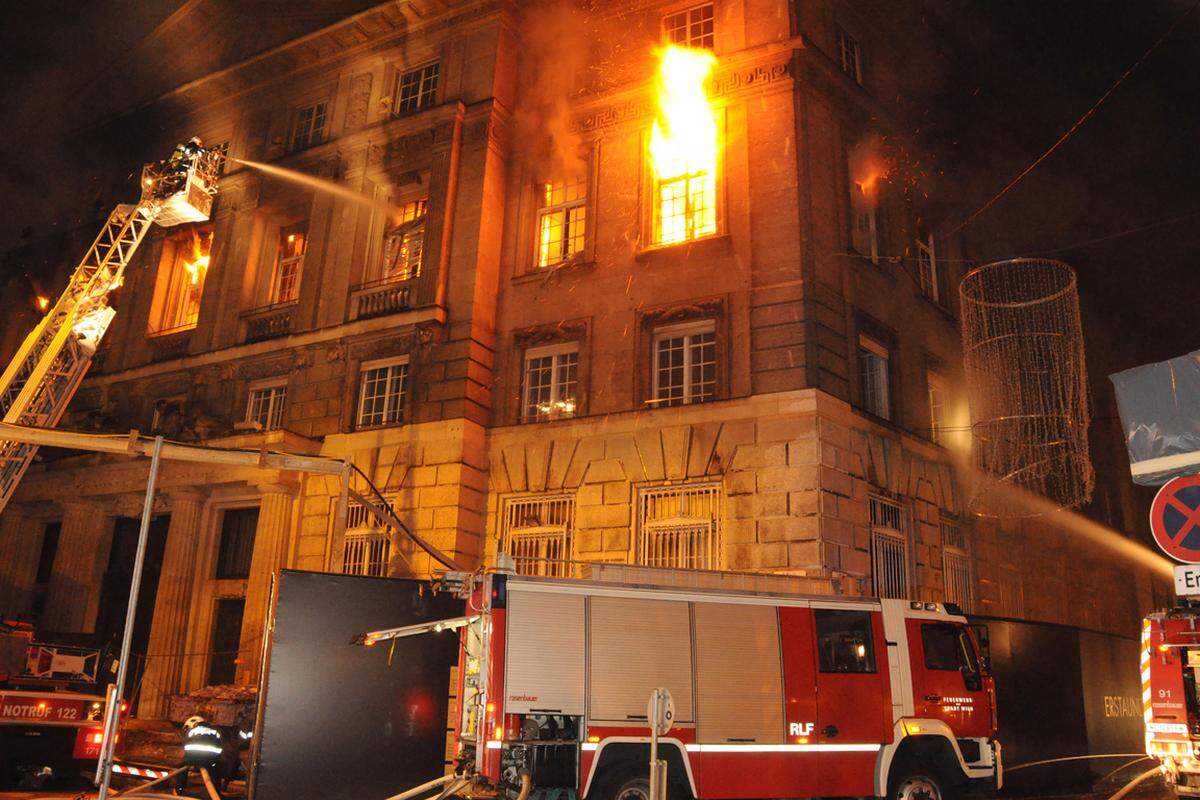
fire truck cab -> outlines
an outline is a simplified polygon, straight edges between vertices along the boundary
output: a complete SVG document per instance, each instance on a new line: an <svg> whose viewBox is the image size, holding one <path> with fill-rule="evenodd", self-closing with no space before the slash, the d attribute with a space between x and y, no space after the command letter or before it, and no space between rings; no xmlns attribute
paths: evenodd
<svg viewBox="0 0 1200 800"><path fill-rule="evenodd" d="M862 796L938 800L970 788L999 789L1002 775L993 683L966 620L955 607L936 603L676 587L489 573L471 595L461 638L457 743L460 765L515 798L527 773L533 790L564 789L590 800L647 800L649 747L647 699L657 686L670 691L676 709L673 729L659 741L659 758L667 760L671 798L728 798Z"/></svg>
<svg viewBox="0 0 1200 800"><path fill-rule="evenodd" d="M1200 796L1200 696L1197 689L1197 673L1200 669L1200 606L1185 605L1176 608L1152 613L1143 620L1141 662L1146 752L1159 761L1166 779L1179 795Z"/></svg>

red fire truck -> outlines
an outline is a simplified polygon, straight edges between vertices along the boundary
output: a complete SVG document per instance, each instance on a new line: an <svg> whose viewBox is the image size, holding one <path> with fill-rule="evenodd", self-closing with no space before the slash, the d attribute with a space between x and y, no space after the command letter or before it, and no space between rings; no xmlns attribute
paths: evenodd
<svg viewBox="0 0 1200 800"><path fill-rule="evenodd" d="M1146 748L1147 754L1159 760L1168 781L1180 795L1200 795L1200 701L1198 697L1196 673L1200 666L1200 607L1188 605L1151 614L1144 619L1142 633L1141 671Z"/></svg>
<svg viewBox="0 0 1200 800"><path fill-rule="evenodd" d="M738 798L877 795L902 800L939 800L969 788L999 789L1002 774L993 683L965 618L956 607L943 604L745 590L704 589L496 573L474 579L466 617L425 627L429 629L462 628L456 730L459 767L514 796L528 774L532 789L566 789L596 800L646 800L650 737L646 701L657 686L669 690L675 705L674 728L659 741L658 757L668 762L668 792L672 798Z"/></svg>
<svg viewBox="0 0 1200 800"><path fill-rule="evenodd" d="M35 643L31 625L3 619L0 623L0 786L17 778L19 771L27 773L37 784L46 777L61 776L93 766L100 753L105 698L95 692L100 651Z"/></svg>

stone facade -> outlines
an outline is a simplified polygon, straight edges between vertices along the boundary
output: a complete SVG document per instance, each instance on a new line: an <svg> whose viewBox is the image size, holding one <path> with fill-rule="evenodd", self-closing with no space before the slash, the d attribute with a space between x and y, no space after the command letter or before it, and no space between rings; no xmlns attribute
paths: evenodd
<svg viewBox="0 0 1200 800"><path fill-rule="evenodd" d="M530 531L543 538L544 569L570 571L577 562L657 559L678 565L816 576L850 595L878 591L873 539L887 513L898 579L914 599L965 601L976 612L1127 632L1163 592L1158 575L1081 545L1058 518L998 524L971 520L958 467L968 446L953 288L966 255L963 241L937 238L940 277L922 284L913 243L938 231L947 214L922 207L896 180L881 189L873 255L855 249L855 148L895 124L885 104L903 60L886 21L849 3L721 0L711 4L717 68L709 88L721 131L716 234L671 246L653 244L646 142L654 110L651 82L664 16L709 5L635 1L599 5L571 35L546 37L544 15L564 14L564 4L445 0L427 15L393 2L170 93L171 106L187 110L173 135L229 143L229 153L320 176L377 200L426 203L419 275L385 281L383 262L389 220L378 210L275 180L231 162L223 180L212 230L212 255L194 327L148 334L172 232L155 231L128 272L117 319L64 424L120 433L135 429L222 447L281 450L351 460L413 529L467 568L488 563ZM156 512L169 516L145 642L141 714L162 714L165 695L216 680L255 681L271 576L280 567L331 571L367 568L333 525L339 480L271 470L166 462ZM56 453L31 470L0 520L0 611L40 613L42 630L111 637L114 630L97 630L97 610L113 567L114 519L138 514L146 462ZM660 329L701 322L712 330L715 380L708 402L658 407L653 350ZM562 177L562 142L582 164L587 226L579 252L553 268L536 266L539 186ZM527 356L535 347L576 347L578 375L572 418L526 422ZM406 365L403 409L380 424L364 424L364 365ZM888 347L889 420L868 412L860 361L861 335ZM305 219L306 254L296 296L277 301L276 237ZM583 39L604 69L582 69L552 97L529 63L567 63ZM373 569L395 575L428 575L437 565L411 542L392 542ZM287 391L278 430L251 430L250 393L265 384ZM425 105L403 107L400 78L435 63L437 86ZM296 148L298 120L320 106L325 129ZM944 418L935 422L928 397L932 373L943 383ZM43 530L60 521L57 552L43 552ZM853 75L843 53L846 37L864 54ZM228 522L257 507L252 536ZM679 504L651 520L650 502ZM368 495L370 484L356 473L351 488Z"/></svg>

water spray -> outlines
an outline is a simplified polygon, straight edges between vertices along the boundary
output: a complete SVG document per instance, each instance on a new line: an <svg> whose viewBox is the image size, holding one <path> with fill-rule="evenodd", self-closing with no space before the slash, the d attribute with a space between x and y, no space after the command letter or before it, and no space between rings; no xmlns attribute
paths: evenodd
<svg viewBox="0 0 1200 800"><path fill-rule="evenodd" d="M293 170L265 163L229 156L229 160L289 182L327 193L348 201L386 214L389 219L396 219L401 210L386 201L379 200L329 180Z"/></svg>

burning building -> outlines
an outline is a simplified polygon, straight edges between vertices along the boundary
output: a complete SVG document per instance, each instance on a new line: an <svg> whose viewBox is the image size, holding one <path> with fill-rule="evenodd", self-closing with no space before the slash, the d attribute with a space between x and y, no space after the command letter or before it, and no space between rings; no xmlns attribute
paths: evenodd
<svg viewBox="0 0 1200 800"><path fill-rule="evenodd" d="M924 208L871 143L894 124L888 104L903 64L884 15L851 3L738 0L573 4L441 0L384 4L172 90L160 103L187 110L170 139L199 135L232 156L311 174L370 198L370 206L228 162L212 223L153 235L127 274L110 331L64 425L118 433L137 430L215 446L275 449L353 459L412 528L468 566L511 554L520 572L574 574L596 560L699 570L765 571L826 578L837 591L957 602L977 614L1133 632L1161 577L1141 563L1084 551L1061 522L1029 519L1015 525L971 519L958 469L970 439L958 336L956 285L971 254L948 232L953 215ZM422 550L397 544L354 505L344 536L332 524L337 481L288 473L175 463L163 465L144 610L137 633L142 715L161 714L166 694L210 684L254 682L271 574L282 567L379 575L428 575L434 566ZM145 471L124 459L58 453L34 466L0 520L0 610L39 613L43 630L111 637L119 626Z"/></svg>

